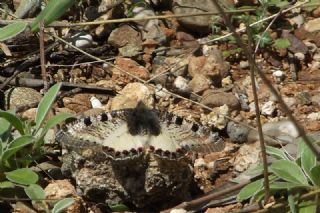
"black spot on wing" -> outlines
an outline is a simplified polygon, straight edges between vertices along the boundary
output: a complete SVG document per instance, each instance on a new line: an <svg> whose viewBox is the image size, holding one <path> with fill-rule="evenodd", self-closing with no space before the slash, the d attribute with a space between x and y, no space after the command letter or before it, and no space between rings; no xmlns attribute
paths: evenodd
<svg viewBox="0 0 320 213"><path fill-rule="evenodd" d="M199 129L199 125L195 123L194 122L191 128L191 129L193 132L197 132Z"/></svg>
<svg viewBox="0 0 320 213"><path fill-rule="evenodd" d="M101 121L103 122L108 121L108 115L106 113L102 113L101 116Z"/></svg>
<svg viewBox="0 0 320 213"><path fill-rule="evenodd" d="M180 125L182 125L183 121L183 118L178 116L175 118L175 124Z"/></svg>
<svg viewBox="0 0 320 213"><path fill-rule="evenodd" d="M84 119L84 123L87 127L88 126L92 124L90 117L85 117Z"/></svg>

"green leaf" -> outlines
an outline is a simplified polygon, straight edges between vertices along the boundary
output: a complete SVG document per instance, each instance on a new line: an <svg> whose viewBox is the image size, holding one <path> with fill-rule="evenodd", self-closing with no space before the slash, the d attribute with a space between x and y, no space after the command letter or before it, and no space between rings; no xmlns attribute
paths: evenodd
<svg viewBox="0 0 320 213"><path fill-rule="evenodd" d="M297 143L298 143L297 155L297 159L298 158L302 157L303 152L308 146L303 139L304 138L300 138ZM312 136L308 136L307 134L308 139L313 143L316 143L316 138L315 140Z"/></svg>
<svg viewBox="0 0 320 213"><path fill-rule="evenodd" d="M289 189L288 198L288 202L290 209L292 213L298 213L298 212L295 202L294 196L290 190Z"/></svg>
<svg viewBox="0 0 320 213"><path fill-rule="evenodd" d="M260 42L259 45L259 46L263 48L264 47L267 45L270 45L272 43L272 39L269 33L267 32L260 35L261 34L258 34L254 35L254 39L256 42L256 43Z"/></svg>
<svg viewBox="0 0 320 213"><path fill-rule="evenodd" d="M289 160L287 156L281 149L272 147L270 146L266 146L266 150L268 154L279 160L283 159L285 160Z"/></svg>
<svg viewBox="0 0 320 213"><path fill-rule="evenodd" d="M298 183L284 182L274 182L270 184L270 188L272 189L279 190L283 190L281 189L285 190L293 188L306 188L306 186Z"/></svg>
<svg viewBox="0 0 320 213"><path fill-rule="evenodd" d="M59 113L47 121L40 135L40 136L35 143L33 148L36 149L37 149L42 146L42 145L44 142L44 138L49 129L60 123L68 118L73 117L73 115L68 113Z"/></svg>
<svg viewBox="0 0 320 213"><path fill-rule="evenodd" d="M320 176L316 177L314 177L311 173L312 168L313 168L316 166L317 162L316 157L313 153L309 148L310 147L306 147L303 152L301 156L301 164L302 168L313 184L314 185L316 185L316 183L320 177Z"/></svg>
<svg viewBox="0 0 320 213"><path fill-rule="evenodd" d="M36 120L36 128L35 126L36 132L37 132L45 119L45 118L47 114L50 110L53 103L60 89L61 85L61 83L58 83L56 84L50 88L40 102L38 107L35 122Z"/></svg>
<svg viewBox="0 0 320 213"><path fill-rule="evenodd" d="M109 208L110 208L112 212L119 212L130 211L129 207L125 206L127 205L121 204L117 204L115 205L109 206Z"/></svg>
<svg viewBox="0 0 320 213"><path fill-rule="evenodd" d="M24 147L28 145L33 143L34 142L34 138L33 137L28 135L23 135L25 136L22 136L13 140L9 145L8 149L3 151L2 159L0 160L5 161L9 159L9 158L20 150Z"/></svg>
<svg viewBox="0 0 320 213"><path fill-rule="evenodd" d="M15 187L13 183L9 181L2 181L4 182L0 182L0 189L7 188L14 188Z"/></svg>
<svg viewBox="0 0 320 213"><path fill-rule="evenodd" d="M15 36L24 31L28 24L27 22L17 22L8 25L2 28L0 28L0 41L4 41L9 39Z"/></svg>
<svg viewBox="0 0 320 213"><path fill-rule="evenodd" d="M251 183L250 183L243 188L241 190L237 196L237 200L241 202L242 201L248 199L252 197L259 191L260 191L263 186L263 181L264 180L260 179L255 181Z"/></svg>
<svg viewBox="0 0 320 213"><path fill-rule="evenodd" d="M287 38L278 38L280 39L276 39L274 42L274 46L279 49L284 49L290 47L291 43L290 42Z"/></svg>
<svg viewBox="0 0 320 213"><path fill-rule="evenodd" d="M0 117L4 118L5 119L18 130L21 135L24 135L24 125L22 121L15 115L9 112L4 111L0 110Z"/></svg>
<svg viewBox="0 0 320 213"><path fill-rule="evenodd" d="M39 24L43 19L45 26L46 26L59 18L75 3L75 0L51 0L45 8L45 9L41 11L41 12L32 23L31 25L31 29L33 32L37 32L39 29Z"/></svg>
<svg viewBox="0 0 320 213"><path fill-rule="evenodd" d="M58 213L62 212L62 211L70 206L74 201L74 199L72 198L65 198L59 201L55 204L53 210L52 208L52 213Z"/></svg>
<svg viewBox="0 0 320 213"><path fill-rule="evenodd" d="M39 200L44 200L45 198L45 193L41 186L40 186L36 184L30 184L29 186L24 188L24 190L27 195L30 199L38 201Z"/></svg>
<svg viewBox="0 0 320 213"><path fill-rule="evenodd" d="M42 130L41 135L39 139L43 139L43 138L46 134L48 130L56 125L69 118L74 117L74 115L67 113L60 113L56 115L48 120L44 126Z"/></svg>
<svg viewBox="0 0 320 213"><path fill-rule="evenodd" d="M7 179L11 181L12 182L20 184L27 185L35 183L38 181L38 175L30 169L28 168L22 168L10 172L6 172L5 174Z"/></svg>
<svg viewBox="0 0 320 213"><path fill-rule="evenodd" d="M308 186L308 182L300 167L295 163L291 161L287 160L279 160L271 164L270 168L269 166L271 173L272 171L275 175L284 180L293 183L300 183L300 184Z"/></svg>
<svg viewBox="0 0 320 213"><path fill-rule="evenodd" d="M316 202L312 201L301 201L303 202L299 203L299 213L316 213L317 211L317 206Z"/></svg>
<svg viewBox="0 0 320 213"><path fill-rule="evenodd" d="M314 184L315 185L319 187L320 187L320 165L316 165L318 166L313 167L310 172L310 176L312 177L310 177Z"/></svg>
<svg viewBox="0 0 320 213"><path fill-rule="evenodd" d="M1 136L10 130L11 125L10 122L7 121L7 120L0 117L0 136Z"/></svg>

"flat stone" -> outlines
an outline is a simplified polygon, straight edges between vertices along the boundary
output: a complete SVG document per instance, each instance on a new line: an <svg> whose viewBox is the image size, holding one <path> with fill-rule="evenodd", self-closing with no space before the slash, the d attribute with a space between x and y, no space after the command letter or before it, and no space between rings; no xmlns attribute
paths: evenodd
<svg viewBox="0 0 320 213"><path fill-rule="evenodd" d="M144 84L138 83L129 83L119 92L120 94L113 98L110 103L110 108L111 110L115 110L127 108L132 108L136 107L136 106L139 101L143 101L147 106L152 106L154 101L152 96L153 94Z"/></svg>
<svg viewBox="0 0 320 213"><path fill-rule="evenodd" d="M119 48L129 44L133 44L137 46L141 46L142 42L141 36L139 32L132 28L131 26L127 25L123 25L119 27L112 31L108 39L108 44L109 44L117 48Z"/></svg>
<svg viewBox="0 0 320 213"><path fill-rule="evenodd" d="M197 13L205 11L212 12L217 12L217 10L213 2L209 0L174 0L173 2L173 6L172 10L174 14L184 14ZM192 17L187 17L179 18L178 20L183 26L192 31L197 33L202 32L207 33L211 31L210 26L210 25L212 21L210 16L196 16ZM220 5L225 9L227 9L233 6L233 1L225 0L219 0Z"/></svg>
<svg viewBox="0 0 320 213"><path fill-rule="evenodd" d="M129 58L117 58L114 63L117 67L131 74L144 80L150 79L149 78L149 72L145 67L140 65L136 62L133 60ZM123 72L116 68L112 68L112 80L116 80L120 83L121 81L123 84L128 83L131 81L132 77L131 77Z"/></svg>
<svg viewBox="0 0 320 213"><path fill-rule="evenodd" d="M239 101L234 94L225 92L215 92L215 90L208 90L206 91L205 91L202 97L201 103L210 107L217 107L221 106L225 104L226 105L231 109L235 110L236 109L240 109L240 105Z"/></svg>
<svg viewBox="0 0 320 213"><path fill-rule="evenodd" d="M196 75L188 84L188 88L193 92L196 93L200 93L209 88L210 88L211 84L212 84L211 80L207 77L203 75L199 74L200 75Z"/></svg>

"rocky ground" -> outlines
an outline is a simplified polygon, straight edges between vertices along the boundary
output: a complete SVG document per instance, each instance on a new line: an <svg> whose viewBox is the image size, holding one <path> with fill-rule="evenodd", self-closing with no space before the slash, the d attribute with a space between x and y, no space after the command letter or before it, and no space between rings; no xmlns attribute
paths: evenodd
<svg viewBox="0 0 320 213"><path fill-rule="evenodd" d="M226 143L225 150L204 155L199 154L193 163L193 174L196 191L191 193L191 199L224 185L229 180L234 178L254 165L260 164L260 147L257 134L251 127L256 128L256 116L249 72L250 66L243 53L232 39L219 38L229 32L220 17L208 16L156 19L112 24L88 25L84 27L59 28L62 37L86 52L105 61L103 62L77 51L71 47L54 40L51 36L45 37L47 73L49 80L69 82L62 87L64 93L76 87L82 89L64 97L55 105L52 113L67 112L79 115L91 116L102 112L135 107L139 101L143 101L148 107L166 111L209 127L220 133ZM253 28L254 35L261 35L266 29L269 41L261 39L254 55L260 68L280 94L292 113L308 133L317 133L320 129L320 6L306 7L301 6L287 11L281 15L268 27L270 20L262 23L261 28ZM0 79L2 83L15 72L15 69L25 63L18 76L21 82L19 86L13 83L5 87L5 100L2 107L6 109L18 108L23 118L34 120L36 108L26 109L21 107L42 99L37 37L32 34L25 32L1 44ZM217 10L211 1L199 0L148 1L132 4L128 1L82 1L65 15L62 19L72 22L83 21L103 21L127 17L140 18L149 16L197 13ZM278 146L280 141L283 145L294 143L299 135L285 114L281 111L276 98L262 82L260 77L256 76L261 117L267 144ZM107 208L104 204L96 203L78 195L73 182L61 174L61 156L55 155L55 159L45 158L42 164L50 177L44 175L44 185L48 198L58 198L73 195L77 202L67 212L105 212ZM234 8L239 10L246 6L260 11L262 7L257 1L219 1L224 9ZM231 212L242 208L243 204L231 202L217 207L205 208L205 212ZM18 202L13 205L17 212L33 212L25 202ZM234 15L234 25L238 29L244 26L245 19L239 15ZM266 9L265 17L276 14L279 9L277 5ZM55 129L47 135L47 144L55 143ZM254 12L246 12L252 16L251 23L261 18ZM242 33L243 42L248 43L246 33ZM36 13L30 12L22 17L33 17ZM48 28L46 32L52 32L54 28ZM294 6L292 1L286 8ZM175 203L165 208L179 204Z"/></svg>

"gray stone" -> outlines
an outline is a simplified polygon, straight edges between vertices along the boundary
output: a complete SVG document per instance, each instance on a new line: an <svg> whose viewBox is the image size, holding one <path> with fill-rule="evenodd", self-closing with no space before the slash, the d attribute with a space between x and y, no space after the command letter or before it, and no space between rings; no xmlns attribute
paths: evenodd
<svg viewBox="0 0 320 213"><path fill-rule="evenodd" d="M229 121L227 125L227 133L230 138L232 142L238 143L242 143L247 141L248 136L249 132L249 129L246 127L242 125L240 125L232 121Z"/></svg>
<svg viewBox="0 0 320 213"><path fill-rule="evenodd" d="M309 92L305 91L304 91L302 92L301 92L297 94L297 98L298 102L302 105L310 105L312 102L311 96Z"/></svg>
<svg viewBox="0 0 320 213"><path fill-rule="evenodd" d="M174 0L173 3L173 10L174 14L182 14L197 13L207 11L213 12L217 12L217 10L213 2L209 0ZM187 17L179 18L178 20L182 25L190 30L191 30L198 33L201 32L211 32L210 25L212 22L212 20L210 16L195 16L193 17ZM226 0L219 0L220 5L225 9L230 9L233 5L232 1Z"/></svg>

